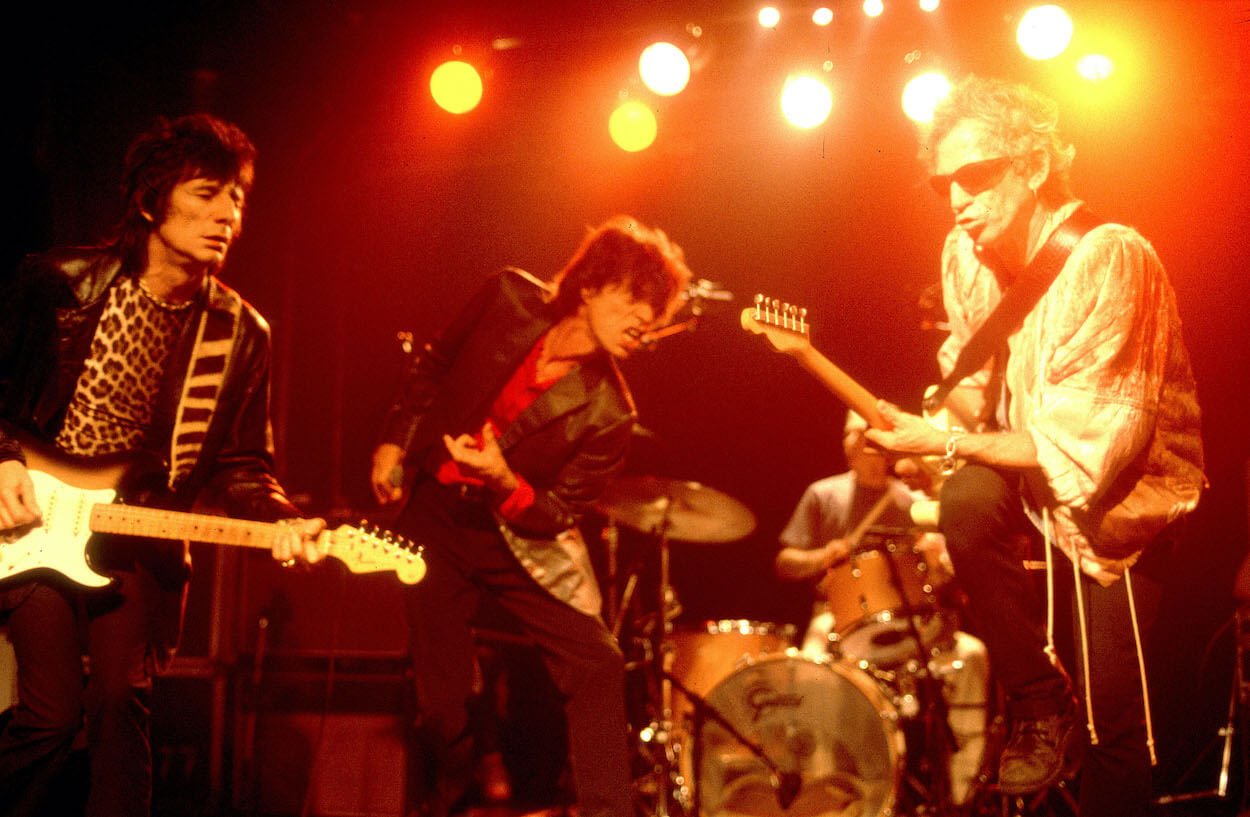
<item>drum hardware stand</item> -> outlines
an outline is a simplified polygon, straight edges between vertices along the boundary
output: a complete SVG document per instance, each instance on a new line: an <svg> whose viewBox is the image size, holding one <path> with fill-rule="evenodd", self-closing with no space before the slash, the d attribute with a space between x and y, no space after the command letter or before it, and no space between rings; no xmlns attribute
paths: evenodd
<svg viewBox="0 0 1250 817"><path fill-rule="evenodd" d="M769 773L770 780L776 792L778 804L782 810L788 810L801 790L802 778L798 772L781 770L769 756L763 747L740 732L724 715L701 696L688 688L677 678L666 671L667 680L671 686L681 692L693 706L692 742L693 798L690 814L694 817L701 817L700 788L697 781L702 761L702 746L704 726L709 719L727 732L741 745L761 761Z"/></svg>
<svg viewBox="0 0 1250 817"><path fill-rule="evenodd" d="M1211 798L1225 801L1229 795L1229 776L1232 758L1234 736L1237 730L1239 700L1242 706L1242 725L1243 771L1250 766L1250 743L1247 739L1247 715L1250 711L1250 632L1250 608L1243 608L1235 611L1232 622L1234 633L1234 664L1225 725L1217 731L1217 737L1222 738L1221 760L1216 786L1209 789L1159 796L1154 801L1158 806ZM1195 759L1179 778L1183 781L1189 778L1203 759L1207 757L1212 746L1208 745ZM1250 789L1241 793L1243 804L1250 800Z"/></svg>
<svg viewBox="0 0 1250 817"><path fill-rule="evenodd" d="M923 744L928 772L928 786L914 775L906 775L907 781L926 802L936 804L938 814L947 813L950 808L950 761L954 739L949 725L941 681L933 669L929 648L916 623L916 613L910 602L897 564L891 553L888 536L877 536L859 550L881 550L886 561L891 581L898 592L907 627L908 638L915 644L919 658L916 669L910 673L916 681L916 694L919 707L918 715L923 731Z"/></svg>
<svg viewBox="0 0 1250 817"><path fill-rule="evenodd" d="M657 609L655 621L646 636L648 653L645 662L649 667L653 683L649 687L658 691L659 704L656 719L641 730L640 736L644 742L658 747L658 755L653 758L655 764L652 773L657 779L655 790L656 799L653 817L670 817L683 815L681 793L674 793L674 774L679 772L680 765L677 757L682 747L674 741L671 666L673 655L671 640L670 608L676 606L676 596L670 582L669 511L673 502L669 496L661 500L664 512L651 535L657 538L659 558ZM627 581L613 632L619 633L624 614L632 600L638 577L635 571Z"/></svg>
<svg viewBox="0 0 1250 817"><path fill-rule="evenodd" d="M688 813L688 788L680 776L682 743L676 738L673 722L671 669L675 654L671 623L681 610L670 576L670 540L706 543L732 542L752 532L756 521L751 511L730 496L696 482L645 476L616 478L597 503L610 521L604 532L610 573L607 615L612 618L609 629L619 642L626 623L637 629L637 636L626 639L632 648L641 648L643 659L626 661L626 670L644 669L645 702L651 720L637 735L647 746L647 759L653 764L648 774L656 780L654 817L686 817ZM634 565L617 602L618 560L615 526L619 522L656 540L659 559L655 616L638 615L641 626L628 618L639 582L640 568ZM700 282L702 299L723 300L733 297L708 282ZM693 321L659 332L661 337L692 329Z"/></svg>
<svg viewBox="0 0 1250 817"><path fill-rule="evenodd" d="M672 776L677 765L670 749L674 733L672 721L672 688L668 676L673 654L669 642L670 623L667 613L669 601L672 596L669 573L668 521L671 498L663 499L664 514L653 534L657 537L659 556L659 570L656 620L651 632L652 670L658 682L659 700L658 721L649 728L651 739L660 749L656 770L657 776L655 817L670 817L673 798L671 787Z"/></svg>

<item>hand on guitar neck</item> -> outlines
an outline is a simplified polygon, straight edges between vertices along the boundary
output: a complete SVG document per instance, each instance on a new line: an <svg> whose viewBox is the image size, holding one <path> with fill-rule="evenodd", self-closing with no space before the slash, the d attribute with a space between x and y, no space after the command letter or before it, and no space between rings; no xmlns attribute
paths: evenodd
<svg viewBox="0 0 1250 817"><path fill-rule="evenodd" d="M740 317L741 326L747 331L765 336L775 350L791 356L847 406L864 417L870 427L866 435L873 445L898 457L894 472L911 487L934 495L940 486L942 468L935 458L946 453L947 442L950 437L945 410L923 417L906 412L894 405L876 397L813 347L810 338L811 327L806 309L757 295L754 306L743 310Z"/></svg>

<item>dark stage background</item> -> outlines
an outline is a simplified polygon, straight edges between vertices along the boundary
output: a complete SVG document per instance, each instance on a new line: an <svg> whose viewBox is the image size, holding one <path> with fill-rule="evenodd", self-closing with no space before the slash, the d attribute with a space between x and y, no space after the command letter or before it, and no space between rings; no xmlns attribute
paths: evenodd
<svg viewBox="0 0 1250 817"><path fill-rule="evenodd" d="M238 122L260 146L258 183L225 278L270 317L275 340L274 397L283 479L313 513L344 519L371 513L365 481L372 440L403 359L396 332L430 336L491 271L510 263L547 277L564 261L588 227L619 211L662 227L684 246L692 270L733 290L740 303L709 308L696 332L672 338L626 364L643 423L654 435L636 442L628 472L701 481L742 501L758 516L757 532L732 546L674 545L674 579L687 622L709 617L799 620L807 604L800 594L770 577L776 535L807 482L844 468L838 440L844 409L789 360L737 328L737 311L757 290L809 306L817 346L876 393L912 408L935 373L936 332L921 329L920 295L933 283L949 215L923 182L912 128L898 108L903 83L919 66L1029 80L1060 99L1067 133L1078 147L1075 188L1099 213L1139 228L1155 244L1173 278L1200 387L1211 487L1194 519L1151 653L1164 788L1184 788L1183 768L1212 742L1226 705L1232 655L1231 581L1247 545L1250 366L1247 109L1250 103L1250 2L1068 2L1078 26L1118 32L1121 74L1106 88L1077 87L1069 69L1020 57L1012 38L1022 2L947 1L933 18L900 3L871 23L849 2L827 32L759 31L750 3L359 2L138 3L115 9L43 2L8 27L9 51L19 57L10 74L10 219L4 270L28 250L95 239L109 226L123 147L153 117L205 109ZM211 552L201 562L187 652L212 658L186 676L209 680L255 653L261 618L281 624L265 636L270 656L393 658L402 652L402 624L393 583L323 575L278 579L263 561L217 567ZM633 156L612 146L604 124L621 91L640 94L634 65L639 48L654 38L682 38L689 20L704 26L690 88L656 103L661 131L653 148ZM793 56L833 62L836 104L826 125L804 134L781 123L774 98ZM456 119L435 108L425 89L429 70L458 44L485 68L486 96L480 109ZM299 683L321 690L323 665L301 664ZM516 48L491 51L494 37L516 38ZM377 711L382 695L345 706ZM626 542L645 556L647 541Z"/></svg>

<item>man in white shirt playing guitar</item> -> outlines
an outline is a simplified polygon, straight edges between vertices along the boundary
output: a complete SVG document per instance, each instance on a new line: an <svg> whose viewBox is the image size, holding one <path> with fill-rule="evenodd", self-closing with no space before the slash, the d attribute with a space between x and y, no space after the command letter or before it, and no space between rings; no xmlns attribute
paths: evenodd
<svg viewBox="0 0 1250 817"><path fill-rule="evenodd" d="M1028 281L1046 280L1005 325L1002 339L982 346L1001 350L962 380L951 394L975 408L996 404L994 428L966 432L937 430L920 417L881 402L877 407L884 422L866 433L872 443L892 452L943 456L949 465L967 462L944 482L941 494L940 526L958 577L989 650L996 677L1005 690L1013 727L1000 763L998 787L1010 796L1036 792L1072 772L1083 743L1089 741L1080 787L1081 814L1140 816L1150 811L1150 772L1153 750L1140 645L1155 616L1179 519L1194 507L1205 481L1196 392L1170 283L1154 250L1134 229L1114 224L1092 224L1067 187L1073 149L1058 137L1056 104L1022 85L968 77L939 106L925 145L933 174L930 181L955 216L942 256L943 294L952 330L938 357L947 376L997 312ZM1055 559L1045 541L1064 554L1050 577L1066 576L1072 591L1077 664L1065 670L1055 656L1024 560ZM1054 257L1046 277L1035 258ZM1083 692L1085 729L1075 692ZM1032 556L1018 545L1032 542Z"/></svg>

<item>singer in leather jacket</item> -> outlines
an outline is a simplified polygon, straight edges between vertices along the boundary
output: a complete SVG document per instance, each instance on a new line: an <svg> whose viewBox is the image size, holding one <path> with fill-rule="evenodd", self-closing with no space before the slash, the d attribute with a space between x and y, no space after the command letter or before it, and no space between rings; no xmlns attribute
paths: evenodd
<svg viewBox="0 0 1250 817"><path fill-rule="evenodd" d="M416 786L421 812L440 817L455 808L468 778L467 709L473 678L472 615L483 596L499 602L536 643L565 701L574 778L583 815L632 815L621 653L599 615L600 595L576 521L622 467L634 420L632 401L615 363L639 347L643 333L669 316L689 277L679 249L661 233L619 216L592 232L559 276L554 290L526 273L510 269L490 281L442 334L419 354L392 405L374 461L373 486L381 502L401 497L391 478L402 461L412 475L399 529L426 548L427 577L408 594L420 720L417 753L426 767Z"/></svg>

